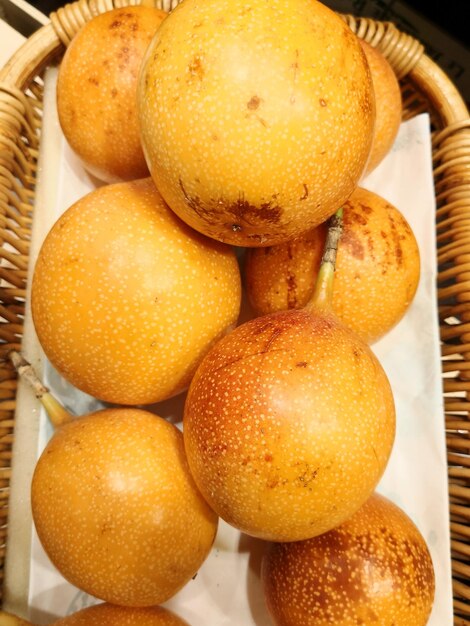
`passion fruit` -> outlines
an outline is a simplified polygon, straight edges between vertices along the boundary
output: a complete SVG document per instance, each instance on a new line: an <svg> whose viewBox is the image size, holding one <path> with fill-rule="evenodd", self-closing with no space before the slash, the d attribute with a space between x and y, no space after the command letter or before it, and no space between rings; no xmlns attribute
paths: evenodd
<svg viewBox="0 0 470 626"><path fill-rule="evenodd" d="M169 206L188 224L210 237L239 246L264 246L286 241L325 220L336 211L353 191L363 173L370 150L375 118L374 94L368 64L357 37L339 16L317 0L289 0L266 2L227 0L186 0L174 9L160 26L147 52L139 81L138 104L143 146L152 177Z"/></svg>
<svg viewBox="0 0 470 626"><path fill-rule="evenodd" d="M148 176L148 171L141 145L136 110L136 95L138 76L143 57L152 37L167 13L158 9L139 5L114 9L95 16L81 28L67 49L59 67L57 90L57 107L61 128L72 149L81 159L86 169L99 179L109 183Z"/></svg>
<svg viewBox="0 0 470 626"><path fill-rule="evenodd" d="M33 475L31 490L31 503L34 523L41 543L54 566L70 583L99 599L119 605L143 607L159 604L170 598L192 578L209 553L217 528L217 517L203 499L190 474L185 455L182 433L175 426L149 412L132 408L104 409L74 420L58 429L41 454Z"/></svg>
<svg viewBox="0 0 470 626"><path fill-rule="evenodd" d="M374 343L388 332L402 319L412 303L419 284L420 274L420 256L418 244L409 224L401 212L384 198L363 188L357 188L345 204L343 210L343 232L338 249L332 304L333 310L340 320L369 344ZM302 308L312 296L325 241L327 226L323 224L286 244L260 249L248 249L244 269L247 295L253 310L258 315L291 308Z"/></svg>
<svg viewBox="0 0 470 626"><path fill-rule="evenodd" d="M196 483L212 508L226 521L249 535L276 541L296 541L320 534L335 527L355 512L373 492L387 464L395 435L395 412L392 392L385 372L368 346L340 322L330 310L334 268L334 252L341 229L336 216L329 229L322 265L313 298L304 309L274 313L251 320L239 326L215 345L201 362L191 383L184 408L184 441L189 464Z"/></svg>
<svg viewBox="0 0 470 626"><path fill-rule="evenodd" d="M433 563L426 543L419 530L406 513L386 498L375 494L352 517L336 528L322 535L305 541L286 544L272 544L263 558L261 576L266 602L276 626L354 626L361 625L400 626L426 626L432 609L435 589Z"/></svg>
<svg viewBox="0 0 470 626"><path fill-rule="evenodd" d="M247 534L267 540L296 541L320 534L338 525L358 509L374 490L387 464L394 440L395 417L392 393L384 371L367 346L333 316L316 315L306 310L291 310L260 317L245 323L218 342L201 363L190 385L184 412L184 441L189 464L196 483L210 505L224 520Z"/></svg>
<svg viewBox="0 0 470 626"><path fill-rule="evenodd" d="M379 165L391 149L399 131L402 115L402 101L400 85L395 72L385 56L380 50L361 39L360 42L366 56L371 73L376 105L376 120L373 135L371 148L366 168L364 175L368 174Z"/></svg>
<svg viewBox="0 0 470 626"><path fill-rule="evenodd" d="M229 247L202 236L182 223L163 201L151 178L100 187L80 199L62 215L49 232L39 253L34 272L32 287L32 316L39 340L49 360L70 383L93 396L112 403L130 405L155 403L176 394L187 386L198 364L211 345L236 323L241 301L240 271L234 251Z"/></svg>

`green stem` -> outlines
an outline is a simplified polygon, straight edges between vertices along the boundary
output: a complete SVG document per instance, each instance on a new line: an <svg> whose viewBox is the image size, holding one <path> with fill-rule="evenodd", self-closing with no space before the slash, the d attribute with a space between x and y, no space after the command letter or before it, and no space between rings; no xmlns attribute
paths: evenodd
<svg viewBox="0 0 470 626"><path fill-rule="evenodd" d="M331 310L332 302L335 269L338 244L342 233L343 215L343 208L341 208L329 219L328 226L328 230L321 262L314 290L312 297L305 308L310 309L314 309Z"/></svg>
<svg viewBox="0 0 470 626"><path fill-rule="evenodd" d="M13 365L21 378L30 386L41 403L44 407L53 425L57 428L72 420L74 416L66 410L42 383L39 379L32 366L18 351L10 351L9 357ZM2 626L2 622L0 622L0 626Z"/></svg>

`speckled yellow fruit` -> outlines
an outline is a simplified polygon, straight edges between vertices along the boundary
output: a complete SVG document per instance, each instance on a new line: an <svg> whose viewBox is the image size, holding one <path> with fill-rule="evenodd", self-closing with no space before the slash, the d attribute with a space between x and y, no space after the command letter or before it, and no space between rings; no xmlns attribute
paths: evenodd
<svg viewBox="0 0 470 626"><path fill-rule="evenodd" d="M108 11L95 17L84 25L75 37L65 53L59 69L57 89L57 105L60 123L65 136L72 148L89 171L104 182L115 182L148 176L148 170L141 146L136 109L136 93L138 76L143 57L153 35L167 14L155 8L139 6L133 6Z"/></svg>
<svg viewBox="0 0 470 626"><path fill-rule="evenodd" d="M211 506L224 520L250 535L277 541L291 541L303 539L325 532L343 521L358 509L374 490L386 466L394 439L395 427L394 402L388 380L380 364L367 346L329 314L292 310L257 318L240 326L218 343L203 360L190 385L184 413L184 441L189 464L196 483Z"/></svg>
<svg viewBox="0 0 470 626"><path fill-rule="evenodd" d="M264 557L262 568L262 581L268 606L276 626L375 626L426 626L432 608L435 588L433 563L426 543L417 527L403 511L384 497L373 495L354 516L337 528L323 535L303 542L271 545Z"/></svg>
<svg viewBox="0 0 470 626"><path fill-rule="evenodd" d="M104 603L90 607L84 609L53 622L50 626L188 626L187 622L162 607L135 608L118 606ZM0 611L0 626L34 626L29 622L22 620L13 615Z"/></svg>
<svg viewBox="0 0 470 626"><path fill-rule="evenodd" d="M134 608L115 606L108 604L103 604L87 608L67 617L54 622L54 626L188 626L188 623L173 613L162 607Z"/></svg>
<svg viewBox="0 0 470 626"><path fill-rule="evenodd" d="M360 41L367 59L371 73L376 105L376 119L371 148L366 168L365 174L370 173L385 157L392 147L398 133L402 117L402 102L400 86L396 75L385 56L376 48L361 39Z"/></svg>
<svg viewBox="0 0 470 626"><path fill-rule="evenodd" d="M168 209L150 178L137 181L104 186L83 197L65 212L52 228L40 251L35 268L32 287L32 314L39 340L49 359L64 377L81 390L103 400L119 404L148 404L160 401L181 391L187 386L197 365L210 346L237 322L241 297L240 272L233 250L190 229Z"/></svg>
<svg viewBox="0 0 470 626"><path fill-rule="evenodd" d="M148 50L139 81L138 104L143 146L152 176L163 196L173 210L192 227L218 240L242 246L261 246L285 241L318 224L336 211L353 190L364 170L371 145L375 114L374 97L368 64L357 38L341 18L316 0L275 0L268 2L225 0L185 0L163 22Z"/></svg>
<svg viewBox="0 0 470 626"><path fill-rule="evenodd" d="M403 317L414 299L420 276L420 255L418 245L412 229L400 211L379 195L358 187L343 206L343 232L338 249L333 294L333 310L342 322L357 333L366 343L373 343L392 329ZM280 310L303 307L311 298L320 264L327 228L323 224L286 244L262 249L249 250L246 258L245 273L247 295L254 310L258 315Z"/></svg>
<svg viewBox="0 0 470 626"><path fill-rule="evenodd" d="M133 408L108 409L74 420L57 431L39 458L32 480L31 503L34 522L40 541L55 567L72 584L98 598L112 603L129 606L149 606L162 603L172 596L192 578L207 556L216 534L217 517L202 498L190 474L185 455L182 434L174 425L151 413Z"/></svg>

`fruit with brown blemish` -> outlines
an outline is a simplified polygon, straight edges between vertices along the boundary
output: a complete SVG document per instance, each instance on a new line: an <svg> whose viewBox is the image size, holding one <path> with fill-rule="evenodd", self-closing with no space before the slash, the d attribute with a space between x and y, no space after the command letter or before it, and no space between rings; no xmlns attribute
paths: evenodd
<svg viewBox="0 0 470 626"><path fill-rule="evenodd" d="M202 236L182 222L165 204L150 178L100 187L80 199L58 219L43 243L35 266L32 287L32 316L39 340L49 360L69 382L94 397L117 404L150 404L177 394L187 386L198 364L211 345L236 323L241 301L240 272L234 251L229 247Z"/></svg>
<svg viewBox="0 0 470 626"><path fill-rule="evenodd" d="M420 254L415 236L408 222L399 210L379 195L358 187L343 206L343 233L338 249L332 302L333 310L340 320L369 344L376 341L392 329L405 315L414 299L420 278ZM286 244L260 249L252 249L247 252L245 267L246 292L254 312L259 315L294 308L302 308L311 298L320 263L327 227L323 224Z"/></svg>
<svg viewBox="0 0 470 626"><path fill-rule="evenodd" d="M169 599L193 578L208 555L216 535L218 519L198 490L191 475L185 454L182 433L176 426L150 412L135 408L108 408L76 418L50 402L52 396L37 378L30 364L18 352L11 352L10 358L21 376L30 384L45 408L56 430L41 453L34 470L31 485L31 507L35 529L46 554L63 577L73 585L99 599L118 605L141 607L157 605Z"/></svg>
<svg viewBox="0 0 470 626"><path fill-rule="evenodd" d="M391 149L398 133L402 117L402 102L400 86L396 75L387 59L381 51L364 40L359 39L367 59L371 73L376 105L376 119L370 153L364 175L368 174L379 165Z"/></svg>
<svg viewBox="0 0 470 626"><path fill-rule="evenodd" d="M138 92L138 105L143 144L152 177L170 207L188 224L210 237L239 246L264 246L286 241L325 220L347 199L363 173L370 149L375 117L374 97L369 68L358 39L342 19L324 5L314 0L292 0L261 3L250 0L242 6L233 0L186 0L172 11L162 24L151 44L142 69Z"/></svg>
<svg viewBox="0 0 470 626"><path fill-rule="evenodd" d="M135 101L139 71L146 50L155 32L168 13L156 8L143 6L131 6L111 10L94 17L83 26L74 38L66 51L59 67L57 90L57 106L60 124L64 134L73 151L78 155L86 169L99 179L109 183L140 178L149 174L140 140Z"/></svg>
<svg viewBox="0 0 470 626"><path fill-rule="evenodd" d="M275 313L254 319L238 327L214 346L199 366L190 386L184 409L184 441L189 464L196 483L211 506L224 520L247 534L276 541L294 541L318 535L336 526L356 511L373 492L387 464L395 435L395 412L392 392L384 370L367 345L341 323L330 309L334 261L331 247L336 227L331 230L315 293L310 303L302 309Z"/></svg>
<svg viewBox="0 0 470 626"><path fill-rule="evenodd" d="M364 626L426 626L432 609L435 589L434 568L429 550L422 534L405 512L383 496L374 494L353 516L336 528L320 536L300 542L271 544L264 555L261 574L264 595L275 626L356 626L360 623Z"/></svg>
<svg viewBox="0 0 470 626"><path fill-rule="evenodd" d="M51 623L51 626L189 626L187 622L163 607L149 607L135 608L118 606L104 603L86 608ZM34 626L31 622L23 620L11 614L0 611L0 626Z"/></svg>

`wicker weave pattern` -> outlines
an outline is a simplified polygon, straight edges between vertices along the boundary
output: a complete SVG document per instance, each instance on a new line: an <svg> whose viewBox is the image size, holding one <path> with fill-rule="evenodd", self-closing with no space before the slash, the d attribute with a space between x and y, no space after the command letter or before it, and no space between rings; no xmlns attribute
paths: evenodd
<svg viewBox="0 0 470 626"><path fill-rule="evenodd" d="M385 54L401 81L405 119L428 110L434 127L433 152L437 207L436 219L439 317L442 352L442 364L449 471L455 625L470 625L470 401L468 397L470 389L470 123L465 103L451 81L426 55L420 43L391 24L347 15L343 17L357 35L377 47ZM117 7L140 4L139 0L79 0L63 7L51 15L51 22L31 36L0 72L0 331L0 574L6 546L10 471L16 400L16 377L4 359L11 348L20 348L23 324L28 266L28 254L41 126L42 92L42 72L51 60L58 61L77 31L96 14ZM155 5L168 11L177 4L177 0L156 0Z"/></svg>

